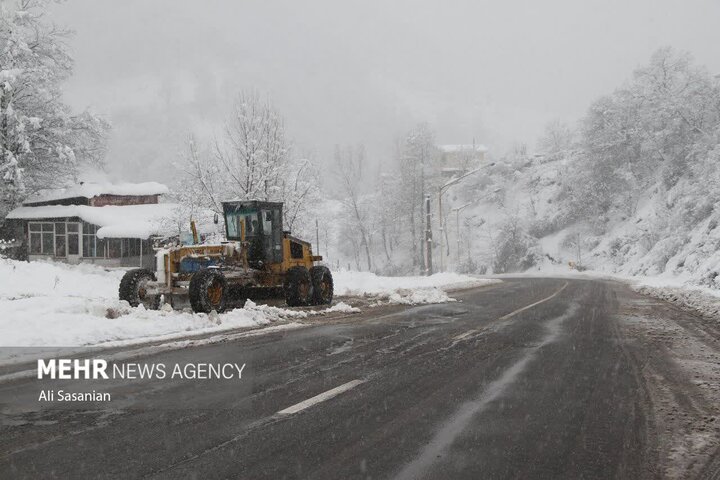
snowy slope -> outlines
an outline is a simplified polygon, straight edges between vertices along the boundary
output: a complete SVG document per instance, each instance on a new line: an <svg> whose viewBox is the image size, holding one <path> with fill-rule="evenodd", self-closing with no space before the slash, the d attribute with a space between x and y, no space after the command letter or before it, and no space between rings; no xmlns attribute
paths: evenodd
<svg viewBox="0 0 720 480"><path fill-rule="evenodd" d="M688 284L720 289L720 213L711 205L707 205L703 194L688 180L682 180L668 190L658 185L644 192L630 216L613 209L603 219L591 218L569 219L563 207L563 185L567 183L568 160L561 157L527 158L512 162L500 162L464 190L457 193L453 203L476 202L464 212L464 216L480 224L473 239L473 257L482 261L491 271L497 250L499 232L510 219L517 219L523 232L531 238L535 263L529 270L569 271L568 262L575 262L590 270L628 277L654 277L669 285ZM455 228L450 228L450 234L455 235ZM603 230L597 230L598 223Z"/></svg>

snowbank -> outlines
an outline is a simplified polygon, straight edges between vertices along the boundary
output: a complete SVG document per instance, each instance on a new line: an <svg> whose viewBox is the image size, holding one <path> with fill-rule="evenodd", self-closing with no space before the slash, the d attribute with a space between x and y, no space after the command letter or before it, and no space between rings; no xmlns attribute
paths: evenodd
<svg viewBox="0 0 720 480"><path fill-rule="evenodd" d="M430 276L418 277L388 277L378 276L369 272L343 271L333 272L335 296L357 296L374 297L392 304L409 304L442 303L453 301L444 290L449 289L467 288L488 285L501 282L496 279L482 279L454 273L438 273Z"/></svg>
<svg viewBox="0 0 720 480"><path fill-rule="evenodd" d="M90 264L72 265L44 262L21 262L0 258L0 347L39 347L122 346L144 342L177 339L192 334L202 334L304 319L309 317L334 313L349 314L359 313L360 309L341 302L323 310L288 309L247 302L244 308L220 314L197 314L186 311L174 311L167 305L157 311L146 310L142 307L132 308L125 302L118 300L118 286L124 273L124 269L107 269ZM484 285L497 281L452 274L439 274L428 277L379 277L370 273L350 272L338 272L336 276L336 294L368 296L379 302L401 304L437 303L453 301L441 288ZM7 360L8 353L0 351L0 363Z"/></svg>
<svg viewBox="0 0 720 480"><path fill-rule="evenodd" d="M177 338L192 334L216 332L244 327L256 327L276 322L335 312L354 313L360 310L341 303L327 309L313 312L285 309L247 303L246 308L238 309L222 314L198 314L177 311L167 308L157 311L148 311L141 307L133 308L118 299L118 285L124 273L122 269L108 269L86 264L74 266L56 263L34 262L19 262L0 258L0 334L0 346L9 347L81 346L96 345L112 346Z"/></svg>
<svg viewBox="0 0 720 480"><path fill-rule="evenodd" d="M659 279L654 278L647 282L641 279L639 284L633 286L634 291L672 303L684 310L699 313L704 316L720 322L720 292L714 289L688 285L682 286L678 285L674 282L664 285Z"/></svg>

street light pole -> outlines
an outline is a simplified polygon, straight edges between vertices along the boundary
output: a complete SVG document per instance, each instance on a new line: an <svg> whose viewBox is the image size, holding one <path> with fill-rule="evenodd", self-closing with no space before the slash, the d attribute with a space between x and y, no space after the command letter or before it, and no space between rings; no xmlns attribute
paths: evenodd
<svg viewBox="0 0 720 480"><path fill-rule="evenodd" d="M460 235L460 228L459 215L460 211L473 204L472 203L468 203L462 206L452 209L456 214L456 225L457 239L456 237L457 245L457 250L456 255L457 259L456 270L460 263L460 246L461 242Z"/></svg>
<svg viewBox="0 0 720 480"><path fill-rule="evenodd" d="M482 168L478 168L453 179L450 180L439 188L438 198L440 233L440 264L439 271L444 271L444 235L443 237L444 229L443 219L442 200L442 196L448 188L456 184L463 179L472 174L479 172Z"/></svg>

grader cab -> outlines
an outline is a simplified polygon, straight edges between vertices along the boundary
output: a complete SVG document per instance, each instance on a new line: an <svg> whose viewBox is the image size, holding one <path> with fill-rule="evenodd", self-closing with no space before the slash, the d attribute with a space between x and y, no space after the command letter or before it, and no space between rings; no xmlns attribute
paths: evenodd
<svg viewBox="0 0 720 480"><path fill-rule="evenodd" d="M313 255L311 245L283 230L282 203L254 201L223 202L223 209L227 241L217 245L202 245L180 246L158 251L156 273L146 269L129 270L120 282L119 299L128 301L132 306L143 305L147 308L158 308L163 299L172 306L187 298L194 312L221 312L228 308L242 305L248 299L283 297L288 306L297 306L330 304L333 296L333 279L328 267L314 264L323 258Z"/></svg>

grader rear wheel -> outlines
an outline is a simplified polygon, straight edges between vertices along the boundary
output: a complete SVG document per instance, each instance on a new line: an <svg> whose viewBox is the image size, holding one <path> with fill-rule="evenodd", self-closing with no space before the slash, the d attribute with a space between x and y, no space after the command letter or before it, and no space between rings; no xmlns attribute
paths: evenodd
<svg viewBox="0 0 720 480"><path fill-rule="evenodd" d="M209 313L213 311L220 313L224 311L226 306L228 287L227 279L220 270L212 269L205 269L197 272L191 277L189 288L189 298L191 306L194 312L199 313Z"/></svg>

